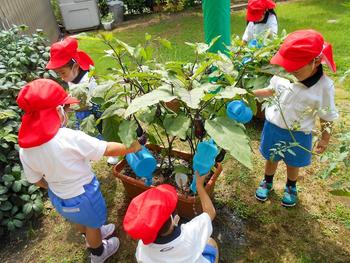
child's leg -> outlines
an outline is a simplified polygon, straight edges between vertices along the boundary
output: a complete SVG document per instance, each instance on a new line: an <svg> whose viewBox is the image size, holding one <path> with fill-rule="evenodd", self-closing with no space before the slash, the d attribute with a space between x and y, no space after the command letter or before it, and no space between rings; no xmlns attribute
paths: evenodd
<svg viewBox="0 0 350 263"><path fill-rule="evenodd" d="M292 207L296 205L297 199L297 189L296 184L300 168L288 165L287 166L287 180L284 195L282 201L282 205L286 207Z"/></svg>
<svg viewBox="0 0 350 263"><path fill-rule="evenodd" d="M83 225L79 224L75 224L75 225L77 229L80 234L86 235L86 227Z"/></svg>
<svg viewBox="0 0 350 263"><path fill-rule="evenodd" d="M87 240L89 245L92 249L100 247L102 245L102 241L101 232L100 228L94 228L86 227L86 238Z"/></svg>
<svg viewBox="0 0 350 263"><path fill-rule="evenodd" d="M255 196L259 201L266 201L273 187L273 178L278 166L278 160L277 162L269 160L268 159L265 163L265 173L264 180L261 181L256 191Z"/></svg>
<svg viewBox="0 0 350 263"><path fill-rule="evenodd" d="M215 263L218 263L219 261L219 249L216 241L212 238L211 237L208 241L208 244L214 247L214 249L215 247L217 251L216 260L215 258Z"/></svg>
<svg viewBox="0 0 350 263"><path fill-rule="evenodd" d="M295 167L287 165L287 176L288 180L296 182L298 177L300 167L299 169L299 167Z"/></svg>
<svg viewBox="0 0 350 263"><path fill-rule="evenodd" d="M276 171L278 166L278 162L270 161L272 160L267 160L265 163L265 175L273 176L274 175Z"/></svg>

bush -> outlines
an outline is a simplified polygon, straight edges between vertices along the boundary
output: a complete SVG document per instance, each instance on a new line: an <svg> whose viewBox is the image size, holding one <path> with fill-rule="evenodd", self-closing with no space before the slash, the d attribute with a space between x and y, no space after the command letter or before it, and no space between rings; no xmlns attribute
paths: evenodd
<svg viewBox="0 0 350 263"><path fill-rule="evenodd" d="M109 12L109 8L107 4L107 0L99 0L98 3L99 8L101 16L102 17L103 17L107 16Z"/></svg>
<svg viewBox="0 0 350 263"><path fill-rule="evenodd" d="M30 35L23 35L24 31L27 30L27 26L16 26L7 31L4 30L0 31L0 85L1 89L0 98L0 235L3 234L5 229L10 231L23 226L24 222L33 216L38 215L41 211L43 207L42 199L43 193L34 185L30 185L26 180L21 169L18 155L17 134L20 122L20 110L16 103L16 98L19 90L25 83L33 80L39 77L55 77L54 72L46 72L45 66L49 57L49 47L47 47L48 42L41 30L37 30L37 33Z"/></svg>
<svg viewBox="0 0 350 263"><path fill-rule="evenodd" d="M119 63L116 69L111 69L111 74L103 77L109 81L99 85L93 92L91 101L100 105L103 112L102 116L96 120L92 117L86 120L84 131L93 135L96 123L102 122L102 135L106 140L115 141L122 141L125 145L129 145L139 136L143 143L149 142L163 146L159 170L168 184L173 171L180 171L187 174L189 179L193 176L192 165L187 166L170 156L174 145L181 145L181 149L188 149L193 156L199 142L212 138L221 150L223 158L225 151L246 167L252 168L252 153L247 132L244 125L228 118L226 114L226 104L235 99L243 99L255 113L257 106L252 91L254 89L264 87L275 73L275 69L270 67L269 62L271 58L277 51L284 37L269 39L267 35L258 40L256 46L244 44L240 38L234 38L231 45L227 51L228 56L220 52L216 54L208 52L215 43L215 38L210 44L200 43L185 43L193 49L193 57L186 61L169 61L162 63L156 60L154 55L161 48L173 49L171 43L165 39L155 38L146 33L144 42L134 47L114 38L113 34L103 34L92 40L103 42L108 48L106 57L110 57ZM186 193L191 194L186 187Z"/></svg>
<svg viewBox="0 0 350 263"><path fill-rule="evenodd" d="M56 16L56 21L61 24L63 24L63 20L60 8L59 7L58 0L51 0L51 4L53 11L55 18Z"/></svg>
<svg viewBox="0 0 350 263"><path fill-rule="evenodd" d="M124 3L128 12L132 14L138 13L139 14L143 13L153 6L153 2L155 1L149 0L124 0Z"/></svg>

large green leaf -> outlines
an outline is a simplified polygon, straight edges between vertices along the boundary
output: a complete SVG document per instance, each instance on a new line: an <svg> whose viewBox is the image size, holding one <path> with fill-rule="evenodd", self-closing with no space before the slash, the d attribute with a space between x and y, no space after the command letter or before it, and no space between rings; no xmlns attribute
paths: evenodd
<svg viewBox="0 0 350 263"><path fill-rule="evenodd" d="M15 178L14 176L9 174L5 174L2 178L4 182L12 182L16 179Z"/></svg>
<svg viewBox="0 0 350 263"><path fill-rule="evenodd" d="M38 199L37 198L34 202L33 207L34 211L39 212L43 209L44 206L43 205L42 201Z"/></svg>
<svg viewBox="0 0 350 263"><path fill-rule="evenodd" d="M82 131L83 131L91 136L96 136L98 133L96 126L96 121L94 115L93 116L92 114L87 117L83 119L80 126Z"/></svg>
<svg viewBox="0 0 350 263"><path fill-rule="evenodd" d="M124 120L119 127L119 131L118 134L123 144L124 144L128 147L135 141L137 137L136 132L137 127L137 123L133 120L132 121Z"/></svg>
<svg viewBox="0 0 350 263"><path fill-rule="evenodd" d="M0 208L0 210L4 211L8 211L12 209L13 205L8 201L4 201L6 202L1 203Z"/></svg>
<svg viewBox="0 0 350 263"><path fill-rule="evenodd" d="M33 184L28 188L28 193L31 194L35 192L35 191L39 189L39 187Z"/></svg>
<svg viewBox="0 0 350 263"><path fill-rule="evenodd" d="M0 185L0 195L1 195L7 192L8 190L8 188L2 185Z"/></svg>
<svg viewBox="0 0 350 263"><path fill-rule="evenodd" d="M247 93L248 92L244 89L235 87L236 86L228 86L220 92L216 97L218 98L227 99L232 99L236 96L239 95L243 95Z"/></svg>
<svg viewBox="0 0 350 263"><path fill-rule="evenodd" d="M109 141L115 142L119 142L121 141L119 136L118 134L119 126L121 122L121 119L115 116L115 117L108 118L103 120L102 125L102 133L104 140Z"/></svg>
<svg viewBox="0 0 350 263"><path fill-rule="evenodd" d="M8 196L6 195L0 195L0 202L8 200ZM7 188L6 187L6 189L7 189Z"/></svg>
<svg viewBox="0 0 350 263"><path fill-rule="evenodd" d="M221 148L223 148L227 151L236 159L241 163L252 170L252 159L251 161L252 154L251 149L249 144L249 140L245 132L243 127L235 122L226 117L219 117L213 120L207 120L205 123L205 128L207 132Z"/></svg>
<svg viewBox="0 0 350 263"><path fill-rule="evenodd" d="M198 109L202 98L204 97L205 93L205 88L201 87L195 88L189 91L183 88L176 87L178 88L175 89L175 93L180 99L181 100L186 103L187 106L193 109Z"/></svg>
<svg viewBox="0 0 350 263"><path fill-rule="evenodd" d="M92 97L106 98L105 97L106 93L111 89L114 84L112 81L110 81L96 86L93 90L92 93Z"/></svg>
<svg viewBox="0 0 350 263"><path fill-rule="evenodd" d="M139 112L138 113L136 118L142 122L149 124L153 122L155 117L156 109L156 107L154 107L151 109L147 108L145 111Z"/></svg>
<svg viewBox="0 0 350 263"><path fill-rule="evenodd" d="M177 136L181 138L182 139L186 139L186 134L188 129L189 129L191 122L190 118L184 115L180 115L176 116L167 114L165 118L163 123L167 133L173 136Z"/></svg>
<svg viewBox="0 0 350 263"><path fill-rule="evenodd" d="M23 225L23 221L17 219L13 219L13 223L17 228L21 228Z"/></svg>
<svg viewBox="0 0 350 263"><path fill-rule="evenodd" d="M127 117L136 112L142 109L144 109L150 106L158 103L161 101L168 102L176 98L176 96L172 94L171 89L169 86L161 86L161 87L135 99L132 102L127 109L125 113L125 117Z"/></svg>
<svg viewBox="0 0 350 263"><path fill-rule="evenodd" d="M27 214L31 213L32 209L33 209L33 205L32 202L30 202L26 203L23 207L23 212L25 215L29 215Z"/></svg>
<svg viewBox="0 0 350 263"><path fill-rule="evenodd" d="M104 119L115 116L123 117L125 113L125 109L120 107L121 106L117 104L113 104L105 110L100 118L100 119Z"/></svg>
<svg viewBox="0 0 350 263"><path fill-rule="evenodd" d="M12 190L15 192L19 192L21 190L21 186L22 186L20 181L15 181L12 186Z"/></svg>

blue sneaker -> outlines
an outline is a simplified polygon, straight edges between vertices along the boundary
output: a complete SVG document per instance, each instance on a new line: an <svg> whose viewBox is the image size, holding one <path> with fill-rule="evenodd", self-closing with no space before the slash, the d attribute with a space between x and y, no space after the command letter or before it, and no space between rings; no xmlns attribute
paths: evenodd
<svg viewBox="0 0 350 263"><path fill-rule="evenodd" d="M285 207L294 207L296 205L297 201L297 187L287 186L286 185L283 198L281 204Z"/></svg>
<svg viewBox="0 0 350 263"><path fill-rule="evenodd" d="M256 199L263 202L267 200L268 198L269 193L273 190L273 183L266 183L265 179L260 182L260 184L256 191L255 195Z"/></svg>

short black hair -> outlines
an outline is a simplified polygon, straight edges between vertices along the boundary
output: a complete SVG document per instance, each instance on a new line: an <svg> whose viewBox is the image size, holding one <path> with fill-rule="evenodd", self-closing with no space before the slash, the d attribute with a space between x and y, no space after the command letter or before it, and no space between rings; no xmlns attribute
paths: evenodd
<svg viewBox="0 0 350 263"><path fill-rule="evenodd" d="M171 215L168 219L163 225L160 229L158 233L157 238L162 236L168 231L172 224L172 222Z"/></svg>

